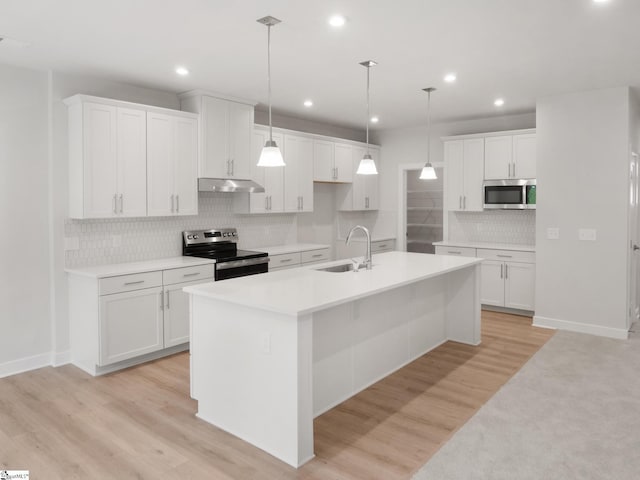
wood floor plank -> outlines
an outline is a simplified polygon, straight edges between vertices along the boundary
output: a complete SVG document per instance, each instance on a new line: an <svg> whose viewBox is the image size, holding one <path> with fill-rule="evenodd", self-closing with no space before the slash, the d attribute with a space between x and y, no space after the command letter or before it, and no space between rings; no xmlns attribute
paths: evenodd
<svg viewBox="0 0 640 480"><path fill-rule="evenodd" d="M407 479L421 466L552 336L554 331L531 327L531 318L483 311L482 344L477 347L451 342L446 343L314 420L316 457L297 471L262 451L198 419L195 415L197 403L189 397L189 355L184 353L95 378L70 365L57 368L44 368L0 380L0 469L30 469L33 478L62 479L144 479L167 478L214 479L293 479L300 480Z"/></svg>

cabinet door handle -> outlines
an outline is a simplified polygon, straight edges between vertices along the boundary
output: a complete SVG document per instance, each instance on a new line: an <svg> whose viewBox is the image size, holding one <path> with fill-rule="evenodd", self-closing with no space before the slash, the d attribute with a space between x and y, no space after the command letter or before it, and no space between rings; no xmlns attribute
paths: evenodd
<svg viewBox="0 0 640 480"><path fill-rule="evenodd" d="M503 272L504 264L501 264L500 266L501 268L500 277L502 280L503 276Z"/></svg>
<svg viewBox="0 0 640 480"><path fill-rule="evenodd" d="M122 215L123 211L123 194L120 194L120 212Z"/></svg>
<svg viewBox="0 0 640 480"><path fill-rule="evenodd" d="M318 258L323 256L323 254L316 254L312 255L312 258Z"/></svg>
<svg viewBox="0 0 640 480"><path fill-rule="evenodd" d="M176 213L180 212L179 211L179 195L176 195Z"/></svg>
<svg viewBox="0 0 640 480"><path fill-rule="evenodd" d="M113 197L113 213L116 214L118 213L117 208L117 194L114 194Z"/></svg>
<svg viewBox="0 0 640 480"><path fill-rule="evenodd" d="M452 254L461 255L462 252L460 251L447 251L448 254Z"/></svg>
<svg viewBox="0 0 640 480"><path fill-rule="evenodd" d="M174 207L174 196L173 194L170 196L171 200L171 213L174 213L175 208Z"/></svg>
<svg viewBox="0 0 640 480"><path fill-rule="evenodd" d="M387 245L385 244L381 244L383 245L379 245L378 248L382 249L387 247Z"/></svg>
<svg viewBox="0 0 640 480"><path fill-rule="evenodd" d="M462 196L459 196L459 209L462 210Z"/></svg>
<svg viewBox="0 0 640 480"><path fill-rule="evenodd" d="M267 197L269 198L269 209L271 212L272 208L272 196Z"/></svg>
<svg viewBox="0 0 640 480"><path fill-rule="evenodd" d="M166 293L166 309L170 309L170 293L168 290Z"/></svg>
<svg viewBox="0 0 640 480"><path fill-rule="evenodd" d="M125 282L124 285L127 286L141 284L145 282L144 280L139 280L141 281Z"/></svg>
<svg viewBox="0 0 640 480"><path fill-rule="evenodd" d="M279 260L279 263L285 263L290 262L293 260L289 258L290 259L283 259Z"/></svg>
<svg viewBox="0 0 640 480"><path fill-rule="evenodd" d="M160 310L163 311L164 309L164 291L165 290L161 291L160 300Z"/></svg>
<svg viewBox="0 0 640 480"><path fill-rule="evenodd" d="M231 162L231 175L234 176L234 172L235 168L234 160L232 157Z"/></svg>
<svg viewBox="0 0 640 480"><path fill-rule="evenodd" d="M504 278L507 279L508 279L508 264L505 264L505 274Z"/></svg>
<svg viewBox="0 0 640 480"><path fill-rule="evenodd" d="M300 197L301 201L301 210L304 210L304 197L302 196Z"/></svg>
<svg viewBox="0 0 640 480"><path fill-rule="evenodd" d="M196 276L200 275L200 272L193 272L195 273L191 273L183 274L183 277L189 277Z"/></svg>
<svg viewBox="0 0 640 480"><path fill-rule="evenodd" d="M510 255L505 255L500 254L496 255L497 257L502 258L512 258L512 256Z"/></svg>
<svg viewBox="0 0 640 480"><path fill-rule="evenodd" d="M466 196L463 196L463 209L466 210Z"/></svg>

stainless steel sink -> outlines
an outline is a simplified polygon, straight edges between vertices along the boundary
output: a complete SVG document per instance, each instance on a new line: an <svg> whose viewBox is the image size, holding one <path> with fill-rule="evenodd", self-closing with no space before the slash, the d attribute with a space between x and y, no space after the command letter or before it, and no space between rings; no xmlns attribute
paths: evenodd
<svg viewBox="0 0 640 480"><path fill-rule="evenodd" d="M349 264L344 264L336 265L329 267L321 268L315 270L319 271L322 271L338 273L344 272L353 271L354 267L353 263L347 263Z"/></svg>

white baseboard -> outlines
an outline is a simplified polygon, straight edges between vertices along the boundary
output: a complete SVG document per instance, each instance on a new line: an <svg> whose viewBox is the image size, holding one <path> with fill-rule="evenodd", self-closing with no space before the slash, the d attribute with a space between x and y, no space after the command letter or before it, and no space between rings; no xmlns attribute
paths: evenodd
<svg viewBox="0 0 640 480"><path fill-rule="evenodd" d="M44 367L51 365L51 359L52 357L50 353L46 353L7 362L0 364L0 378L9 376Z"/></svg>
<svg viewBox="0 0 640 480"><path fill-rule="evenodd" d="M533 317L533 326L546 328L550 328L570 331L617 339L628 339L628 331L625 329L619 329L564 320L550 318L537 315Z"/></svg>
<svg viewBox="0 0 640 480"><path fill-rule="evenodd" d="M51 357L51 364L53 367L57 367L71 363L71 350L66 350L68 351L60 352L56 353L52 352Z"/></svg>

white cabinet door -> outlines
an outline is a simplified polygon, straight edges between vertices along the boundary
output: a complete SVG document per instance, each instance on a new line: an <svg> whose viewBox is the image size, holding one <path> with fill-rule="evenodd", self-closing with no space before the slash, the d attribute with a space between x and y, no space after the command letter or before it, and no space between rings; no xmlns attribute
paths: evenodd
<svg viewBox="0 0 640 480"><path fill-rule="evenodd" d="M484 179L505 179L512 178L513 152L513 138L510 134L503 136L491 136L485 138Z"/></svg>
<svg viewBox="0 0 640 480"><path fill-rule="evenodd" d="M260 169L264 170L264 183L266 198L266 203L267 213L278 213L284 211L284 193L285 185L284 181L286 168L289 168L288 165L284 167L253 167L256 169ZM283 135L274 133L273 139L281 150L286 165L286 150L284 147L284 140Z"/></svg>
<svg viewBox="0 0 640 480"><path fill-rule="evenodd" d="M197 215L197 163L198 159L197 124L197 119L147 112L147 211L149 216L186 215Z"/></svg>
<svg viewBox="0 0 640 480"><path fill-rule="evenodd" d="M162 287L153 288L102 296L100 297L99 338L100 351L99 356L101 366L107 365L163 349L163 340Z"/></svg>
<svg viewBox="0 0 640 480"><path fill-rule="evenodd" d="M369 210L377 210L379 207L379 186L380 174L376 175L365 175L366 189L366 203L365 208ZM374 161L379 172L381 167L380 151L378 148L370 147L370 153Z"/></svg>
<svg viewBox="0 0 640 480"><path fill-rule="evenodd" d="M207 96L203 96L201 100L202 102L201 109L198 109L201 116L202 126L202 140L203 150L199 170L199 177L220 178L225 178L229 176L231 170L230 161L229 143L228 139L229 135L228 102L225 100Z"/></svg>
<svg viewBox="0 0 640 480"><path fill-rule="evenodd" d="M144 110L117 107L117 154L118 160L117 165L118 191L117 206L119 215L129 217L136 217L147 216L147 189L146 182L147 178L146 163L147 157L146 146L146 114Z"/></svg>
<svg viewBox="0 0 640 480"><path fill-rule="evenodd" d="M335 145L333 142L321 140L313 140L313 161L314 181L323 182L334 182L335 180L334 158L335 150Z"/></svg>
<svg viewBox="0 0 640 480"><path fill-rule="evenodd" d="M335 170L334 181L342 183L349 183L353 181L354 174L353 159L353 147L347 144L335 143L335 147L334 166Z"/></svg>
<svg viewBox="0 0 640 480"><path fill-rule="evenodd" d="M481 296L481 303L487 305L504 306L505 295L504 270L504 262L492 260L485 260L481 265L481 286L480 290Z"/></svg>
<svg viewBox="0 0 640 480"><path fill-rule="evenodd" d="M148 112L147 117L147 211L149 216L156 216L173 215L175 210L175 198L173 178L174 163L173 159L174 141L172 117L163 114Z"/></svg>
<svg viewBox="0 0 640 480"><path fill-rule="evenodd" d="M83 182L84 196L83 200L84 206L83 218L102 218L116 216L118 210L117 201L117 118L115 106L90 103L84 103L82 107L83 111L82 118L82 152L84 169Z"/></svg>
<svg viewBox="0 0 640 480"><path fill-rule="evenodd" d="M313 143L311 139L287 134L284 139L285 162L286 166L284 170L284 211L291 212L308 212L313 211Z"/></svg>
<svg viewBox="0 0 640 480"><path fill-rule="evenodd" d="M173 121L174 145L173 152L173 188L175 197L175 206L174 213L181 215L196 215L198 210L197 170L198 156L198 123L195 118L175 117Z"/></svg>
<svg viewBox="0 0 640 480"><path fill-rule="evenodd" d="M513 136L513 159L514 165L513 178L532 179L536 178L536 157L537 153L536 144L536 133L531 134L522 134Z"/></svg>
<svg viewBox="0 0 640 480"><path fill-rule="evenodd" d="M464 143L462 140L444 141L445 178L445 193L449 211L463 211L462 200L464 193Z"/></svg>
<svg viewBox="0 0 640 480"><path fill-rule="evenodd" d="M164 296L164 348L182 344L190 341L189 334L190 336L190 310L189 295L183 292L182 288L192 285L202 284L202 281L195 281L176 284L165 287Z"/></svg>
<svg viewBox="0 0 640 480"><path fill-rule="evenodd" d="M464 185L463 208L466 211L483 211L483 186L484 164L484 139L481 138L477 139L470 139L464 140Z"/></svg>
<svg viewBox="0 0 640 480"><path fill-rule="evenodd" d="M505 298L504 307L526 310L535 310L535 264L509 262L505 262Z"/></svg>
<svg viewBox="0 0 640 480"><path fill-rule="evenodd" d="M254 122L254 110L253 106L236 102L227 102L228 108L228 136L231 173L230 178L245 179L250 178L252 171L252 166L257 164L259 157L253 157L251 145ZM282 147L280 143L277 144Z"/></svg>

